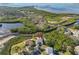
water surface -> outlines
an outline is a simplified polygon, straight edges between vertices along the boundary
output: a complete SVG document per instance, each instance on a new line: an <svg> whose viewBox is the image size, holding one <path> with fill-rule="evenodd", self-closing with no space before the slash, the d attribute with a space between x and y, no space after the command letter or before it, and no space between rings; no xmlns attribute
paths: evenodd
<svg viewBox="0 0 79 59"><path fill-rule="evenodd" d="M21 23L0 23L1 24L3 25L1 27L0 25L0 29L3 30L8 30L16 28L23 26L23 24Z"/></svg>

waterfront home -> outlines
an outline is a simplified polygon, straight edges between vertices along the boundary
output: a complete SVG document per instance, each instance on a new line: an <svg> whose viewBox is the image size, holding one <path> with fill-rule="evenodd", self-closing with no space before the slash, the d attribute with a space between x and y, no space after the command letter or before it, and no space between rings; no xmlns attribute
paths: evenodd
<svg viewBox="0 0 79 59"><path fill-rule="evenodd" d="M68 28L64 28L64 34L69 35L73 35L73 34Z"/></svg>
<svg viewBox="0 0 79 59"><path fill-rule="evenodd" d="M79 19L77 20L76 21L75 25L79 25Z"/></svg>
<svg viewBox="0 0 79 59"><path fill-rule="evenodd" d="M74 49L76 55L79 55L79 46L76 46Z"/></svg>
<svg viewBox="0 0 79 59"><path fill-rule="evenodd" d="M77 30L73 32L73 36L78 37L79 37L79 30Z"/></svg>
<svg viewBox="0 0 79 59"><path fill-rule="evenodd" d="M25 43L26 46L30 46L34 45L34 43L31 39L27 39Z"/></svg>
<svg viewBox="0 0 79 59"><path fill-rule="evenodd" d="M42 45L41 47L42 51L43 49L42 54L49 55L54 55L54 49L51 47L44 45Z"/></svg>
<svg viewBox="0 0 79 59"><path fill-rule="evenodd" d="M53 48L51 47L46 47L45 50L48 55L53 55Z"/></svg>
<svg viewBox="0 0 79 59"><path fill-rule="evenodd" d="M68 29L74 34L72 35L78 38L79 36L79 30Z"/></svg>
<svg viewBox="0 0 79 59"><path fill-rule="evenodd" d="M42 32L38 32L35 34L36 40L35 42L37 46L45 44L45 39L44 41L45 37L44 39L43 34Z"/></svg>

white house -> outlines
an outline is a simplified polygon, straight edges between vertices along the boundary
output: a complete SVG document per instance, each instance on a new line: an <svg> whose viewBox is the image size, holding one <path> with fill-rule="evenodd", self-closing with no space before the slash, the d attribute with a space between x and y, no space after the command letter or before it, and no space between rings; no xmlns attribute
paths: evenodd
<svg viewBox="0 0 79 59"><path fill-rule="evenodd" d="M78 37L79 37L79 30L77 30L73 32L73 36Z"/></svg>
<svg viewBox="0 0 79 59"><path fill-rule="evenodd" d="M79 30L68 29L74 34L72 35L78 38L79 36Z"/></svg>

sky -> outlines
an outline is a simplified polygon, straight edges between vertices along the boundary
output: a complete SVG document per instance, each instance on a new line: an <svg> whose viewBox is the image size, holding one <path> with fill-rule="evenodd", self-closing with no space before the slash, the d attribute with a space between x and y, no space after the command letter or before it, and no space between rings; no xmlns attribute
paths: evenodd
<svg viewBox="0 0 79 59"><path fill-rule="evenodd" d="M36 8L48 11L58 13L78 13L79 15L79 3L0 3L0 6L6 6L13 7L17 7L30 6L35 6Z"/></svg>
<svg viewBox="0 0 79 59"><path fill-rule="evenodd" d="M46 5L50 5L55 6L55 5L59 6L57 5L61 6L59 5L64 6L69 6L78 7L79 5L78 3L0 3L0 6L14 6L15 7L26 6L39 5L44 5L42 6Z"/></svg>

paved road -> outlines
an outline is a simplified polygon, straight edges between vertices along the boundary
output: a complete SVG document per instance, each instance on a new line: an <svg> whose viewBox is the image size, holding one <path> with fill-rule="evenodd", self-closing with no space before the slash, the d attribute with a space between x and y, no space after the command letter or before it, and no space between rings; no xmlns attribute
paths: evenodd
<svg viewBox="0 0 79 59"><path fill-rule="evenodd" d="M11 39L15 37L17 37L13 35L11 36L6 37L1 40L0 41L0 45L4 44L5 43Z"/></svg>

